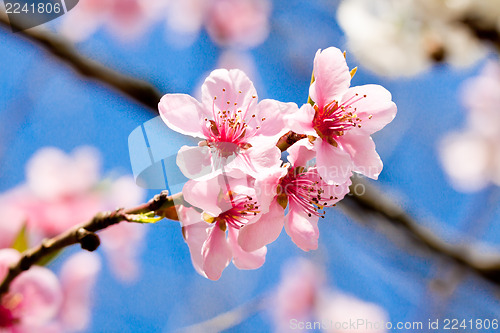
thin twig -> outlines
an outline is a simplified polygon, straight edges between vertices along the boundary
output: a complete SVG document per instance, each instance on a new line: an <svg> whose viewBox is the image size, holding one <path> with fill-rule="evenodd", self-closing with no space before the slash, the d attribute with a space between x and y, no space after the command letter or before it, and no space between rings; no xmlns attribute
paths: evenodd
<svg viewBox="0 0 500 333"><path fill-rule="evenodd" d="M169 197L167 191L163 191L148 202L139 206L128 209L120 209L113 212L104 212L98 213L88 222L74 227L50 239L43 241L39 246L24 251L18 261L10 266L7 274L0 286L0 296L8 291L10 284L18 275L27 270L45 257L55 253L60 250L74 244L80 244L83 249L90 251L96 250L100 244L99 238L96 232L123 221L133 221L133 216L137 214L153 212L157 215L166 217L173 220L178 220L175 205L184 203L181 193Z"/></svg>

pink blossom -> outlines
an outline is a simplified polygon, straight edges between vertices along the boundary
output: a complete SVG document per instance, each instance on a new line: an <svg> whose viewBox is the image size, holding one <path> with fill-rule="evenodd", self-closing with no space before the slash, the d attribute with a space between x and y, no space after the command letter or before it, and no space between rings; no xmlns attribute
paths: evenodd
<svg viewBox="0 0 500 333"><path fill-rule="evenodd" d="M478 191L491 184L500 185L500 150L498 144L500 140L500 114L498 107L500 100L500 65L496 62L488 62L479 76L466 81L462 88L463 103L467 110L467 121L464 128L447 134L440 143L440 153L443 166L453 185L456 189L465 192Z"/></svg>
<svg viewBox="0 0 500 333"><path fill-rule="evenodd" d="M96 255L87 253L80 253L69 258L63 265L60 282L54 273L43 267L35 266L20 274L11 284L9 291L0 299L0 331L16 333L45 332L72 332L84 330L88 326L90 305L89 294L94 285L95 277L100 268L99 261ZM0 254L0 281L6 276L8 265L17 261L21 257L18 251L11 249L1 249Z"/></svg>
<svg viewBox="0 0 500 333"><path fill-rule="evenodd" d="M97 212L138 205L143 201L144 191L135 185L132 177L124 176L113 181L100 183L100 161L98 153L95 149L85 147L76 149L69 155L56 148L44 148L37 152L27 164L27 183L10 190L0 197L0 207L8 207L8 209L0 211L0 230L5 231L0 238L0 245L7 247L11 246L15 236L21 228L23 224L27 225L30 243L39 243L43 237L51 237L92 218ZM122 280L130 281L136 277L138 272L137 259L145 232L144 226L121 223L111 227L102 234L105 253L110 259L112 268Z"/></svg>
<svg viewBox="0 0 500 333"><path fill-rule="evenodd" d="M202 138L197 147L182 146L177 157L177 164L187 178L202 180L222 174L223 168L227 174L237 170L255 177L263 169L280 165L280 150L275 146L279 137L287 131L284 115L297 111L296 105L292 103L283 103L268 99L257 103L257 94L253 84L241 70L231 70L219 69L212 72L202 86L202 103L188 95L180 94L168 94L163 96L159 104L160 115L165 123L172 129L181 133L195 137Z"/></svg>
<svg viewBox="0 0 500 333"><path fill-rule="evenodd" d="M342 52L338 48L331 47L316 53L313 72L315 80L310 86L309 93L314 105L306 104L302 106L298 114L289 117L291 129L297 133L309 135L295 144L315 151L316 160L319 173L326 182L340 184L345 182L351 175L351 171L358 172L376 180L382 169L382 162L375 150L375 145L370 135L381 129L394 118L397 110L396 105L392 102L390 93L384 88L378 85L367 85L350 88L351 75Z"/></svg>
<svg viewBox="0 0 500 333"><path fill-rule="evenodd" d="M277 239L284 225L287 233L296 245L305 251L317 249L319 236L318 221L320 217L324 218L325 207L333 206L347 194L351 183L349 179L342 184L329 184L322 179L316 167L304 167L305 163L310 157L310 151L299 145L289 148L289 159L292 165L287 164L283 167L272 169L268 173L263 172L261 176L256 181L256 186L259 190L259 198L264 206L269 205L269 211L266 215L273 218L263 218L250 222L240 233L239 241L242 248L248 251L254 250L270 243ZM284 209L288 206L288 213L283 220Z"/></svg>
<svg viewBox="0 0 500 333"><path fill-rule="evenodd" d="M290 329L290 320L304 321L313 319L316 304L319 296L325 287L325 274L318 266L305 259L300 258L286 264L282 270L282 278L275 293L271 302L273 319L278 332L288 332Z"/></svg>
<svg viewBox="0 0 500 333"><path fill-rule="evenodd" d="M267 37L269 33L269 19L271 6L268 0L175 0L170 2L167 8L168 22L171 29L182 34L185 41L185 35L190 35L195 36L204 25L211 39L216 43L222 46L229 46L243 48L249 48L261 44Z"/></svg>
<svg viewBox="0 0 500 333"><path fill-rule="evenodd" d="M278 332L289 332L291 328L298 331L308 331L313 329L314 321L323 323L321 328L322 332L341 333L367 332L374 333L386 332L385 324L389 319L385 310L376 304L366 302L353 296L334 290L326 285L326 278L323 269L310 261L300 258L290 263L283 269L281 281L269 304L276 328ZM342 323L357 322L358 318L370 322L373 326L360 326L356 329L352 330L349 325L342 325ZM294 329L291 325L300 323L304 324L302 330L298 325ZM312 326L307 327L308 323Z"/></svg>
<svg viewBox="0 0 500 333"><path fill-rule="evenodd" d="M235 266L241 269L256 269L264 263L267 249L263 247L250 251L245 251L238 245L238 235L241 229L244 229L246 224L255 219L261 218L261 209L257 201L254 189L250 188L244 179L238 179L230 178L225 175L220 176L204 181L188 181L184 187L183 192L185 200L197 208L185 208L180 210L179 214L183 229L183 234L190 249L193 265L201 275L213 280L218 280L224 270L232 259Z"/></svg>

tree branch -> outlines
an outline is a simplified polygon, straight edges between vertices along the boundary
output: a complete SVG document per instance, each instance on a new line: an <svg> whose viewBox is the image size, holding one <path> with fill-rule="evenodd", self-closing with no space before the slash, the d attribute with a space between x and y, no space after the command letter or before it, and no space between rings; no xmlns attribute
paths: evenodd
<svg viewBox="0 0 500 333"><path fill-rule="evenodd" d="M88 222L74 227L50 239L44 241L37 247L24 251L18 261L10 266L7 274L0 286L0 296L9 291L10 284L18 275L27 270L45 257L55 253L62 249L74 244L80 244L83 249L90 251L96 250L100 244L99 238L96 232L123 221L134 222L134 216L144 213L153 212L158 215L174 220L178 220L175 205L180 203L185 204L181 193L172 196L168 196L168 191L163 191L148 202L139 206L128 209L119 209L113 212L104 212L98 213Z"/></svg>
<svg viewBox="0 0 500 333"><path fill-rule="evenodd" d="M157 88L147 82L124 74L118 71L112 69L96 61L90 59L80 54L71 42L53 33L37 28L32 28L27 30L20 30L17 34L41 46L49 53L63 62L69 65L80 74L86 77L105 84L111 87L127 96L145 106L154 114L158 114L157 107L158 103L162 95ZM0 25L9 30L11 26L5 13L0 13Z"/></svg>

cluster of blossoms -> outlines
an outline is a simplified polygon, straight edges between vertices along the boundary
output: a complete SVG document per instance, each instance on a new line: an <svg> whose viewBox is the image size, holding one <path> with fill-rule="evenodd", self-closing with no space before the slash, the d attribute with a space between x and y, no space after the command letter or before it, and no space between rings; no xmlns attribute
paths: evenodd
<svg viewBox="0 0 500 333"><path fill-rule="evenodd" d="M170 30L180 35L179 42L183 43L196 37L203 26L212 40L217 44L223 46L231 46L239 48L246 48L255 46L261 43L267 38L269 32L270 0L80 0L77 6L66 15L59 29L61 33L72 40L79 42L87 38L103 25L114 35L122 39L135 39L144 34L151 25L160 20L166 20Z"/></svg>
<svg viewBox="0 0 500 333"><path fill-rule="evenodd" d="M357 172L376 180L382 169L382 164L370 135L382 128L393 119L396 113L396 105L392 102L390 93L381 86L369 85L350 88L351 75L342 52L332 47L316 53L314 64L314 83L310 86L309 95L313 102L298 108L296 104L266 99L259 102L253 84L242 71L218 69L212 72L203 84L201 102L185 94L167 94L160 100L159 109L162 118L170 129L201 139L197 147L183 146L178 152L177 163L183 174L190 179L183 188L184 199L191 207L179 207L179 217L183 227L183 234L189 246L193 263L199 273L213 280L217 280L231 260L239 269L256 269L265 262L266 245L277 239L283 227L297 246L306 251L318 248L318 219L324 216L326 207L333 206L348 193L352 171ZM287 149L289 162L281 161L281 152L277 145L287 133L301 139Z"/></svg>
<svg viewBox="0 0 500 333"><path fill-rule="evenodd" d="M322 332L339 333L357 332L378 333L387 332L385 324L388 320L388 315L384 309L375 304L366 302L355 297L329 288L326 284L325 274L319 266L304 259L298 259L285 266L282 273L282 279L269 305L270 310L277 332L288 332L292 329L299 332L305 332L320 328Z"/></svg>
<svg viewBox="0 0 500 333"><path fill-rule="evenodd" d="M449 133L441 142L441 159L445 170L449 176L455 188L463 192L476 191L482 189L491 183L500 186L500 150L498 144L500 140L500 113L498 107L500 100L500 65L496 62L488 62L479 77L470 79L464 84L462 96L464 105L467 109L466 127L458 132Z"/></svg>
<svg viewBox="0 0 500 333"><path fill-rule="evenodd" d="M426 70L436 62L446 61L455 66L469 66L486 55L485 47L478 39L473 28L467 22L472 20L480 22L482 29L500 32L500 0L384 0L380 1L360 0L343 0L337 11L338 21L348 37L349 48L365 65L378 74L392 76L412 76Z"/></svg>
<svg viewBox="0 0 500 333"><path fill-rule="evenodd" d="M136 205L143 201L144 192L134 184L132 177L125 176L112 181L100 181L99 158L97 151L88 147L76 148L69 156L56 148L44 148L36 153L27 164L26 175L26 183L18 186L0 195L0 281L6 275L8 265L18 260L19 254L13 247L21 251L33 244L39 244L42 239L52 237L76 225L90 220L96 212L113 210L119 207ZM0 331L15 332L66 332L85 330L89 320L90 296L96 276L100 269L100 259L96 254L81 253L66 259L58 279L49 269L37 266L21 274L13 281L7 294L3 295L0 301ZM108 258L112 269L121 280L130 281L136 277L139 271L136 260L144 234L144 228L138 224L123 223L102 231L100 235L104 252Z"/></svg>
<svg viewBox="0 0 500 333"><path fill-rule="evenodd" d="M97 255L89 253L79 253L69 258L64 264L58 277L50 270L44 267L36 266L18 276L12 283L8 292L0 299L0 332L25 333L36 332L57 333L82 331L87 327L90 317L90 297L100 265ZM6 276L9 265L19 261L20 253L13 249L0 249L0 280Z"/></svg>

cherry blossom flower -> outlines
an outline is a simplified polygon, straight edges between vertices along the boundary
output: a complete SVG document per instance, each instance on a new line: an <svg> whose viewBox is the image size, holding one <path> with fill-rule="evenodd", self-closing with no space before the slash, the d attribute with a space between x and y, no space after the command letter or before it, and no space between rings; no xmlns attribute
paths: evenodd
<svg viewBox="0 0 500 333"><path fill-rule="evenodd" d="M163 96L159 104L160 115L165 123L172 129L183 134L203 139L196 147L182 146L178 153L177 164L185 176L191 179L203 180L216 176L224 171L230 173L236 170L249 175L256 176L260 170L271 167L280 165L281 151L275 146L279 137L288 131L284 116L294 112L298 109L294 103L284 103L268 99L263 100L257 104L257 94L253 84L241 70L235 70L217 69L212 72L202 86L202 103L188 95L182 94L168 94Z"/></svg>
<svg viewBox="0 0 500 333"><path fill-rule="evenodd" d="M316 167L304 167L299 164L304 157L298 156L301 146L293 146L289 149L290 153L289 158L292 162L292 167L288 164L264 174L256 180L255 185L259 192L258 197L263 206L269 205L269 211L266 215L274 217L266 219L262 218L248 223L240 232L239 242L242 248L247 251L252 251L276 240L284 226L287 233L298 247L305 251L317 249L319 236L318 221L320 217L324 218L325 208L333 206L349 192L350 180L340 185L335 184L329 185L321 178ZM288 213L284 218L284 210L288 205Z"/></svg>
<svg viewBox="0 0 500 333"><path fill-rule="evenodd" d="M136 205L142 202L144 197L144 191L137 187L131 177L125 176L111 182L99 182L100 176L99 169L100 161L97 150L87 147L82 147L74 150L72 154L68 155L56 148L45 148L37 152L27 164L26 176L27 182L0 195L0 207L9 208L0 212L0 230L5 231L0 238L1 247L10 247L15 237L25 223L27 227L29 239L32 243L37 243L46 237L51 237L92 218L98 211L113 210L119 207ZM137 258L145 230L143 226L122 223L111 227L102 234L104 251L111 261L111 266L119 278L129 281L137 276Z"/></svg>
<svg viewBox="0 0 500 333"><path fill-rule="evenodd" d="M238 237L240 230L244 229L246 224L253 220L266 217L256 199L255 190L248 186L246 179L239 179L231 178L226 175L221 175L206 181L197 181L191 180L187 182L183 189L184 199L198 209L192 208L181 208L179 212L180 220L183 226L183 234L190 250L193 265L200 274L212 280L218 280L232 258L234 265L240 269L256 269L264 263L267 250L265 246L253 251L245 251L238 245Z"/></svg>
<svg viewBox="0 0 500 333"><path fill-rule="evenodd" d="M283 269L281 281L269 304L274 323L278 332L289 332L291 328L298 331L307 331L320 328L322 332L341 333L352 333L360 331L374 333L386 332L385 324L388 320L388 315L381 307L375 304L366 302L355 297L332 289L327 286L325 273L318 265L301 258L289 263ZM357 322L358 318L371 324L353 329L349 326L342 323ZM321 323L320 327L313 327L314 323ZM298 322L302 323L302 327L299 327Z"/></svg>
<svg viewBox="0 0 500 333"><path fill-rule="evenodd" d="M2 296L0 303L0 331L5 332L73 332L85 329L88 325L90 302L89 295L94 284L95 278L100 266L96 255L87 253L81 253L68 259L63 265L61 280L47 268L36 266L16 277L10 286L9 292ZM11 249L1 249L0 254L0 281L5 277L9 265L17 261L21 257L18 251Z"/></svg>
<svg viewBox="0 0 500 333"><path fill-rule="evenodd" d="M467 120L464 128L447 134L441 141L439 146L441 159L444 169L449 177L453 186L459 191L470 192L481 190L490 184L500 185L500 151L498 144L500 137L500 112L498 112L498 103L500 103L500 65L495 62L489 62L478 77L467 80L462 89L463 103L467 110Z"/></svg>
<svg viewBox="0 0 500 333"><path fill-rule="evenodd" d="M375 145L370 135L381 129L395 117L397 109L391 98L391 94L384 88L378 85L369 85L350 87L351 75L342 52L338 48L331 47L322 51L318 51L314 60L314 75L315 81L310 85L309 94L315 105L304 104L298 113L288 117L291 129L297 133L309 136L294 144L315 152L318 172L325 181L329 183L343 184L351 175L351 171L358 172L376 180L382 169L383 164L375 150Z"/></svg>
<svg viewBox="0 0 500 333"><path fill-rule="evenodd" d="M348 39L348 47L360 61L368 68L381 75L394 76L413 76L428 69L436 62L445 61L459 67L471 65L486 55L485 48L467 27L462 22L468 15L480 17L483 23L487 20L496 23L500 14L498 10L498 1L456 0L385 0L381 1L359 0L348 0L340 3L337 13L338 20ZM493 16L494 20L487 18Z"/></svg>
<svg viewBox="0 0 500 333"><path fill-rule="evenodd" d="M204 26L208 34L213 41L219 45L241 48L250 48L259 45L267 38L269 31L270 1L266 0L174 0L169 2L166 10L169 27L182 35L184 43L187 36L195 37Z"/></svg>

